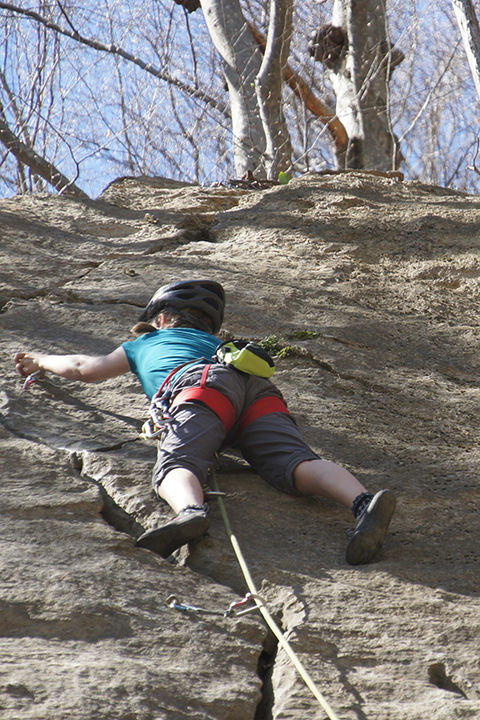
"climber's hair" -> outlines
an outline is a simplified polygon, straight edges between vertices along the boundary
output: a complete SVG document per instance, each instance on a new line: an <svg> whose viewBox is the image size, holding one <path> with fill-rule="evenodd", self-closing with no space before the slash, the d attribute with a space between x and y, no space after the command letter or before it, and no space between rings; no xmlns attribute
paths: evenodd
<svg viewBox="0 0 480 720"><path fill-rule="evenodd" d="M167 305L156 317L156 320L161 314L163 317L163 328L192 328L213 334L213 321L204 313L196 308L187 307L180 310ZM156 331L160 328L147 322L139 322L131 328L131 332L136 336Z"/></svg>

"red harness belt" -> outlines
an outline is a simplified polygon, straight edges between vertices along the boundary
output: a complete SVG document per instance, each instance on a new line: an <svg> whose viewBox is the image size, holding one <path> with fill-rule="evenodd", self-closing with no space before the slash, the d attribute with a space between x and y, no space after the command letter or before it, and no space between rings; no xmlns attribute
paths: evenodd
<svg viewBox="0 0 480 720"><path fill-rule="evenodd" d="M290 414L287 406L283 398L276 396L266 396L255 401L244 411L240 418L238 430L240 434L249 425L261 417L266 415L278 412Z"/></svg>
<svg viewBox="0 0 480 720"><path fill-rule="evenodd" d="M209 370L212 365L208 364L204 368L201 379L200 386L183 389L176 395L171 404L172 407L186 401L194 401L201 402L214 412L222 421L227 432L231 431L237 420L235 409L230 400L221 392L206 385ZM277 396L266 396L255 401L244 411L239 419L238 431L240 433L253 422L263 416L277 412L289 414L287 406L283 399Z"/></svg>

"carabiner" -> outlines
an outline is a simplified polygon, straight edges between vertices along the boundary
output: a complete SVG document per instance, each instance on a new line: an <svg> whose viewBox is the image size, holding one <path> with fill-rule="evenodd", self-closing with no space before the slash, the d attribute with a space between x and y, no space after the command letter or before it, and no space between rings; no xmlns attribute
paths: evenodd
<svg viewBox="0 0 480 720"><path fill-rule="evenodd" d="M159 428L151 419L148 419L142 426L140 434L141 437L146 440L153 440L158 438L163 432L164 428L162 427Z"/></svg>
<svg viewBox="0 0 480 720"><path fill-rule="evenodd" d="M43 370L38 370L28 375L25 380L22 387L22 392L27 391L31 386L31 385L40 380L43 376Z"/></svg>
<svg viewBox="0 0 480 720"><path fill-rule="evenodd" d="M258 605L255 602L256 599L263 603L263 599L259 596L251 593L247 593L244 598L240 600L232 602L224 614L225 617L237 617L241 616L258 609ZM244 609L237 610L237 608L246 608ZM251 605L248 607L244 606Z"/></svg>

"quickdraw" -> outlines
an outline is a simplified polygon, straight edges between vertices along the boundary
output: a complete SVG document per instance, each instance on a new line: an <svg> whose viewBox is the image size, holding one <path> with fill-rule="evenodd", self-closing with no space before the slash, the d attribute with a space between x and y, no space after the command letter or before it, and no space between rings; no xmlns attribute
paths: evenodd
<svg viewBox="0 0 480 720"><path fill-rule="evenodd" d="M244 598L237 601L232 602L227 609L223 611L219 610L211 610L198 606L179 602L177 596L171 594L166 600L166 605L170 608L184 613L205 614L232 618L233 617L239 617L258 609L258 604L254 601L264 602L260 596L251 593L247 593Z"/></svg>

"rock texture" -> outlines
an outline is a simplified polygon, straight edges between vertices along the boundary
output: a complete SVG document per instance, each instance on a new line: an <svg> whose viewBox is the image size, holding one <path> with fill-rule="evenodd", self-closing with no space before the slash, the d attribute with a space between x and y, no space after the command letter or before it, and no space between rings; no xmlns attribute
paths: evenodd
<svg viewBox="0 0 480 720"><path fill-rule="evenodd" d="M149 481L155 449L137 437L147 405L133 375L90 386L51 377L23 393L11 359L18 349L104 354L126 339L141 307L158 285L176 277L211 276L223 282L229 294L225 330L244 337L268 338L280 353L276 378L312 447L349 468L371 488L390 487L400 502L391 532L377 563L354 569L343 560L350 513L326 501L285 497L267 486L231 453L224 456L218 477L232 525L262 596L314 681L341 720L461 720L480 717L479 656L479 370L480 200L462 193L360 173L307 176L264 191L198 187L154 179L123 179L111 184L96 202L44 195L0 200L2 367L1 471L2 475L0 716L6 720L307 720L327 717L256 613L234 619L221 616L230 603L244 595L246 587L224 529L218 504L213 501L211 534L169 562L133 545L136 535L170 516L168 509L153 498ZM169 595L220 613L199 615L176 612L165 605Z"/></svg>

